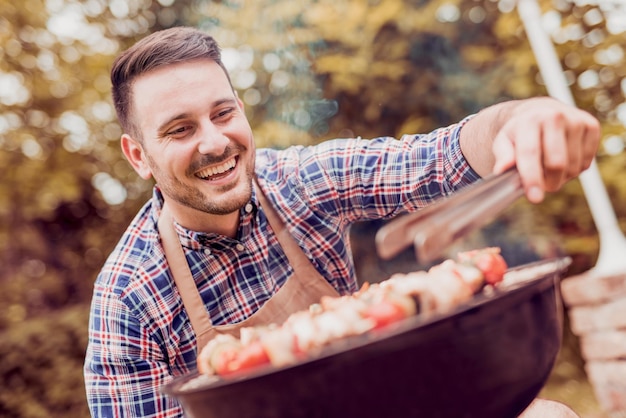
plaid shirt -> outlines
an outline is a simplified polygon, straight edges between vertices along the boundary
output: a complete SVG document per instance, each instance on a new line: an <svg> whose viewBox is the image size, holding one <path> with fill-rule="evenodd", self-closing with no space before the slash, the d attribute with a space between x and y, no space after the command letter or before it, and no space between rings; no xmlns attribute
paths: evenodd
<svg viewBox="0 0 626 418"><path fill-rule="evenodd" d="M357 287L349 243L349 226L357 221L389 218L398 214L419 209L437 197L448 194L479 178L463 158L459 145L459 131L464 122L423 135L405 136L399 140L391 138L334 140L310 147L293 147L283 150L258 149L256 171L258 180L299 244L321 274L342 294L353 292ZM88 401L93 417L182 417L182 410L176 400L160 394L159 388L173 378L196 369L196 342L187 314L174 284L157 232L157 221L164 199L156 186L154 194L134 219L105 264L95 283L89 328L89 344L84 368ZM253 193L251 200L240 212L240 223L236 239L192 231L176 226L189 266L213 324L236 323L252 314L277 291L292 271Z"/></svg>

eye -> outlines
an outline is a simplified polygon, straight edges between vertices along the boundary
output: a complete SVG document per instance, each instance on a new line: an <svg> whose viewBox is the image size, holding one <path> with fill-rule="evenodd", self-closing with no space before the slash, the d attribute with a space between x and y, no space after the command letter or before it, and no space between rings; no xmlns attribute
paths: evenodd
<svg viewBox="0 0 626 418"><path fill-rule="evenodd" d="M179 139L184 137L188 134L189 134L192 129L192 126L188 125L184 125L168 131L166 134L166 136L176 139Z"/></svg>
<svg viewBox="0 0 626 418"><path fill-rule="evenodd" d="M215 119L220 120L225 120L229 118L233 113L236 109L234 107L230 107L223 109L216 113Z"/></svg>

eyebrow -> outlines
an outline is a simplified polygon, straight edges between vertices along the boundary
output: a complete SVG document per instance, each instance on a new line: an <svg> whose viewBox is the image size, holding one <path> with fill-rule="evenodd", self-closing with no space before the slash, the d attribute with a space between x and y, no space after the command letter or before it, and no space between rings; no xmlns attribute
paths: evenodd
<svg viewBox="0 0 626 418"><path fill-rule="evenodd" d="M184 112L176 115L168 119L157 127L157 133L160 137L165 134L168 128L173 122L191 117L191 113ZM226 103L236 104L235 98L229 97L227 98L219 99L215 101L211 104L211 107L216 107Z"/></svg>

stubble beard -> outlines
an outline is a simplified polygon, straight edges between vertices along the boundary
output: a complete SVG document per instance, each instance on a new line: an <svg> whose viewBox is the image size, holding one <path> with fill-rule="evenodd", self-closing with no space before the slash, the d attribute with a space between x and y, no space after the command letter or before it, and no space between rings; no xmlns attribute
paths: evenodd
<svg viewBox="0 0 626 418"><path fill-rule="evenodd" d="M153 174L162 193L178 203L195 210L214 215L227 215L237 211L250 201L252 192L252 183L254 175L254 158L245 169L245 176L244 180L231 185L226 185L217 189L214 194L208 196L199 189L191 186L182 182L178 179L163 174L153 160L148 156L152 168ZM215 198L219 195L219 199Z"/></svg>
<svg viewBox="0 0 626 418"><path fill-rule="evenodd" d="M252 190L252 178L248 175L245 181L233 186L225 186L215 192L221 196L220 200L212 199L197 189L181 183L177 180L158 184L164 194L170 197L177 202L192 209L215 215L226 215L237 211L250 201Z"/></svg>

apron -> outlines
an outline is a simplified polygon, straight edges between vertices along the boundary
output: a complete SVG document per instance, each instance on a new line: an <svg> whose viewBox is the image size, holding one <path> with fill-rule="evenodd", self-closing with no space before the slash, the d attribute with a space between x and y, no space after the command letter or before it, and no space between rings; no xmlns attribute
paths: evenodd
<svg viewBox="0 0 626 418"><path fill-rule="evenodd" d="M275 233L279 243L286 255L293 271L281 288L255 313L238 323L221 325L212 325L209 315L199 293L186 259L168 207L164 204L158 222L158 226L166 259L169 265L176 285L188 315L197 340L197 350L201 350L212 338L221 333L227 333L238 337L241 328L274 323L280 324L286 320L289 315L295 312L308 309L311 304L318 303L323 296L339 296L339 294L315 268L299 246L267 199L260 187L255 182L259 201L267 217L270 226Z"/></svg>

